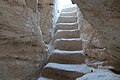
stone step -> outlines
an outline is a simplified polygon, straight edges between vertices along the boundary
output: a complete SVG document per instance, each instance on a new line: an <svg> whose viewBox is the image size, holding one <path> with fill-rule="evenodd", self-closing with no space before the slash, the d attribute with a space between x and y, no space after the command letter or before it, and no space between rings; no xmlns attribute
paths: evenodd
<svg viewBox="0 0 120 80"><path fill-rule="evenodd" d="M61 11L60 16L77 16L77 12L75 11L71 11L73 12L62 12Z"/></svg>
<svg viewBox="0 0 120 80"><path fill-rule="evenodd" d="M61 16L60 18L59 16L57 23L72 23L77 22L77 16Z"/></svg>
<svg viewBox="0 0 120 80"><path fill-rule="evenodd" d="M70 39L68 38L80 38L80 32L77 28L76 30L58 30L53 37L52 41L55 41L57 39L66 38Z"/></svg>
<svg viewBox="0 0 120 80"><path fill-rule="evenodd" d="M51 78L57 80L75 80L77 78L82 76L86 73L87 73L91 72L91 68L90 68L85 64L81 64L75 65L77 64L73 65L75 64L63 64L53 63L49 63L43 68L41 76L42 75L44 77Z"/></svg>
<svg viewBox="0 0 120 80"><path fill-rule="evenodd" d="M68 51L66 50L71 51L77 51L82 50L82 40L80 38L76 39L72 38L74 39L59 39L55 40L53 44L52 43L53 49L65 50Z"/></svg>
<svg viewBox="0 0 120 80"><path fill-rule="evenodd" d="M56 33L57 30L71 30L78 29L78 23L58 23L54 29L54 33Z"/></svg>
<svg viewBox="0 0 120 80"><path fill-rule="evenodd" d="M77 11L78 9L79 8L75 5L71 5L71 6L64 8L63 8L61 12L68 12Z"/></svg>
<svg viewBox="0 0 120 80"><path fill-rule="evenodd" d="M86 58L86 57L83 53L82 55L83 51L66 51L58 50L54 50L53 52L52 50L49 60L48 58L48 62L51 62L65 64L80 64L85 62Z"/></svg>

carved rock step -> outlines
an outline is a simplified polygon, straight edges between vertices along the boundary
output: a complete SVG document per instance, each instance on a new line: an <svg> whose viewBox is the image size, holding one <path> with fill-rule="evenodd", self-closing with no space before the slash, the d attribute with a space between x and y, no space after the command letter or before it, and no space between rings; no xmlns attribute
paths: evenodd
<svg viewBox="0 0 120 80"><path fill-rule="evenodd" d="M65 8L63 8L61 12L68 12L77 11L78 8L77 5L72 5L70 6L69 6Z"/></svg>
<svg viewBox="0 0 120 80"><path fill-rule="evenodd" d="M57 40L55 39L66 38L79 38L80 37L80 33L78 29L76 30L58 30L55 34L52 40L53 41Z"/></svg>
<svg viewBox="0 0 120 80"><path fill-rule="evenodd" d="M65 64L80 64L85 62L86 58L84 54L82 54L82 51L63 51L59 50L56 50L52 51L49 59L48 62L51 62Z"/></svg>
<svg viewBox="0 0 120 80"><path fill-rule="evenodd" d="M66 50L71 51L77 51L82 50L82 40L80 38L76 39L72 38L74 39L56 39L58 40L54 41L53 46L54 49L64 50L68 51Z"/></svg>
<svg viewBox="0 0 120 80"><path fill-rule="evenodd" d="M72 23L77 22L77 17L75 16L62 16L58 18L58 22L56 23Z"/></svg>
<svg viewBox="0 0 120 80"><path fill-rule="evenodd" d="M90 72L91 71L89 67L88 68L86 64L75 65L69 64L63 64L53 63L49 63L43 68L41 76L42 75L44 77L45 77L57 80L75 80L77 78L82 76L86 73Z"/></svg>
<svg viewBox="0 0 120 80"><path fill-rule="evenodd" d="M60 16L77 16L77 11L74 11L70 12L62 12L61 11Z"/></svg>
<svg viewBox="0 0 120 80"><path fill-rule="evenodd" d="M78 23L58 23L54 29L54 33L56 33L57 30L71 30L78 29Z"/></svg>

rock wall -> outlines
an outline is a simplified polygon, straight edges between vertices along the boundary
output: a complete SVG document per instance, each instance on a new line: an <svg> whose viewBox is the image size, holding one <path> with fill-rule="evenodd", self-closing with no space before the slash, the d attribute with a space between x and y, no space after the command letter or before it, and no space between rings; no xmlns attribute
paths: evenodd
<svg viewBox="0 0 120 80"><path fill-rule="evenodd" d="M51 39L51 30L53 26L53 19L52 21L53 17L54 5L54 0L39 0L38 5L38 10L40 11L41 15L40 20L40 24L43 36L43 39L46 44L49 44Z"/></svg>
<svg viewBox="0 0 120 80"><path fill-rule="evenodd" d="M120 71L119 66L120 68L120 9L119 4L120 6L120 0L72 0L74 4L75 3L78 4L79 7L81 12L80 13L80 29L82 38L84 42L83 47L85 51L89 54L93 53L98 54L99 57L101 53L102 55L103 53L103 52L99 53L100 51L99 49L103 50L105 54L109 55L111 57L110 61L108 61L109 64L115 67L115 69ZM94 57L96 57L95 55Z"/></svg>
<svg viewBox="0 0 120 80"><path fill-rule="evenodd" d="M43 35L42 37L41 31L39 26L40 18L40 14L37 10L37 0L0 0L0 80L34 80L42 67L42 66L45 61L47 57L47 49L45 45L42 40L43 40Z"/></svg>

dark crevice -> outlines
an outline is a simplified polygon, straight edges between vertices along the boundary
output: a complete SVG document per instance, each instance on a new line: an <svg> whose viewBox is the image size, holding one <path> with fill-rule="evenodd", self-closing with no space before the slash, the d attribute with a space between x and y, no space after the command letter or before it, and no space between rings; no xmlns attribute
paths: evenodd
<svg viewBox="0 0 120 80"><path fill-rule="evenodd" d="M120 74L120 71L118 71L114 69L108 69L111 71L116 74Z"/></svg>

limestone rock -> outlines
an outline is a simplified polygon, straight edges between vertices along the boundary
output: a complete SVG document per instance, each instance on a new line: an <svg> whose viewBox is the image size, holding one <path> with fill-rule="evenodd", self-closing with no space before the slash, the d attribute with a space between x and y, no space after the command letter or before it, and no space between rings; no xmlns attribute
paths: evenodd
<svg viewBox="0 0 120 80"><path fill-rule="evenodd" d="M39 25L39 16L40 18L39 12L35 11L38 9L35 7L37 4L37 0L33 0L33 2L36 4L31 4L34 6L30 6L31 3L30 0L0 0L0 80L34 80L42 67L43 63L47 57L47 53L45 44L42 41L42 36L41 31Z"/></svg>
<svg viewBox="0 0 120 80"><path fill-rule="evenodd" d="M90 57L96 59L94 60L105 61L110 59L110 56L108 55L106 50L104 49L87 49L85 52L86 55Z"/></svg>
<svg viewBox="0 0 120 80"><path fill-rule="evenodd" d="M54 4L54 0L39 0L38 3L38 10L39 10L41 14L40 15L40 24L43 36L43 39L46 44L50 43L51 37L51 28L53 27L53 23L52 19L53 17L53 13L52 15L53 11L54 7L53 8Z"/></svg>
<svg viewBox="0 0 120 80"><path fill-rule="evenodd" d="M91 41L93 45L100 48L105 47L108 49L109 49L109 54L111 54L111 56L115 58L114 62L120 64L118 61L120 60L120 26L119 28L120 24L120 9L119 4L120 6L120 1L118 0L91 0L93 1L89 0L72 0L74 4L75 3L78 4L79 7L81 12L80 13L80 19L81 25L80 27L82 39L86 39L87 40L89 39L90 40L87 42L89 43ZM88 38L90 38L90 34L92 33L93 29L97 30L101 33L99 34L98 33L94 33L94 34L98 34L99 35L98 36L93 35L92 39L90 39ZM101 32L102 33L103 33L102 35Z"/></svg>

